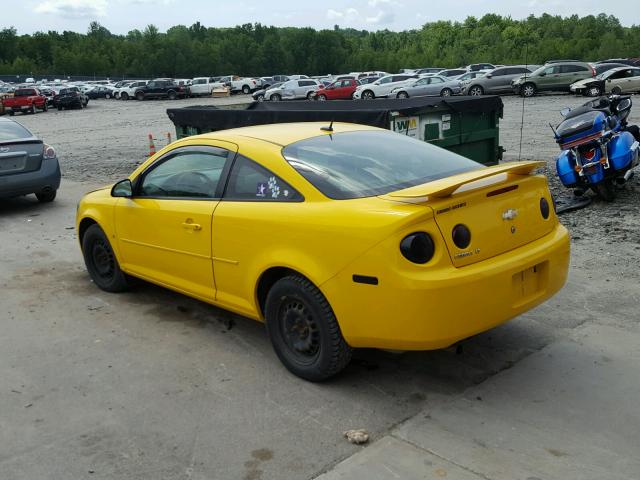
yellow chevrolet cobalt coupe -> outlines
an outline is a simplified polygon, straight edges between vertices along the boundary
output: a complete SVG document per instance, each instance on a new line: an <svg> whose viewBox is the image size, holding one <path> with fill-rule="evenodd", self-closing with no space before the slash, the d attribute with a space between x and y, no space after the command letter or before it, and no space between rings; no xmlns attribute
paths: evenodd
<svg viewBox="0 0 640 480"><path fill-rule="evenodd" d="M548 299L564 285L569 267L569 235L556 217L545 177L533 173L542 163L522 162L486 167L445 150L387 130L352 124L300 123L248 127L188 137L164 148L111 188L90 192L80 202L77 215L77 230L88 272L97 286L112 293L126 289L128 276L137 277L265 323L276 354L290 372L316 382L332 376L348 365L353 348L366 347L406 350L439 349L502 323Z"/></svg>

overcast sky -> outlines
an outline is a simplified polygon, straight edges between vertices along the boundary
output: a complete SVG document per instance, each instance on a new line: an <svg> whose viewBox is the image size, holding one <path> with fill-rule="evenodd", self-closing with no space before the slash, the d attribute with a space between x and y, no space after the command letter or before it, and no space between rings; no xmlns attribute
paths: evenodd
<svg viewBox="0 0 640 480"><path fill-rule="evenodd" d="M21 33L52 30L86 32L89 22L95 20L114 33L125 33L136 28L141 30L151 22L163 31L176 24L190 25L198 21L207 26L223 27L258 22L267 25L324 28L331 28L335 25L371 30L388 29L396 31L418 27L427 22L437 20L462 20L470 15L479 17L487 13L497 13L519 19L544 13L567 16L576 13L580 15L597 14L603 12L617 16L624 25L640 24L640 0L618 0L612 3L599 0L473 0L432 1L418 0L35 0L0 0L0 28L14 26Z"/></svg>

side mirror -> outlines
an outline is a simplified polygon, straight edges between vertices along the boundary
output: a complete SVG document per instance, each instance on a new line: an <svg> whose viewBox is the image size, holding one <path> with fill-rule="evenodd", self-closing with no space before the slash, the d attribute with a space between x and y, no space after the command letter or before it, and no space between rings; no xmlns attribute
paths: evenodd
<svg viewBox="0 0 640 480"><path fill-rule="evenodd" d="M118 182L112 187L111 192L111 197L116 197L131 198L133 194L132 190L133 190L132 184L129 179L125 179Z"/></svg>
<svg viewBox="0 0 640 480"><path fill-rule="evenodd" d="M542 72L538 75L541 77L547 76L546 75L546 73L544 72Z"/></svg>
<svg viewBox="0 0 640 480"><path fill-rule="evenodd" d="M569 113L572 110L568 107L565 108L560 111L560 112L563 117L566 117Z"/></svg>
<svg viewBox="0 0 640 480"><path fill-rule="evenodd" d="M492 74L488 74L487 73L486 78L493 78L493 75Z"/></svg>

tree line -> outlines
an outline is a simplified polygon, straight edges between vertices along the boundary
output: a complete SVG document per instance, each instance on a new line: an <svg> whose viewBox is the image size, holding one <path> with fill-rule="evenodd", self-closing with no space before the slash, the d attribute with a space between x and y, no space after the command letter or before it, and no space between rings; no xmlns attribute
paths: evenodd
<svg viewBox="0 0 640 480"><path fill-rule="evenodd" d="M598 59L640 56L640 26L623 27L616 17L610 15L561 17L544 14L519 20L489 13L481 18L469 17L463 22L442 21L427 23L419 29L396 32L384 30L374 32L336 27L330 30L265 26L259 23L242 25L231 28L208 28L198 22L190 26L175 26L162 33L152 24L142 30L133 30L124 35L113 34L97 22L91 23L86 34L68 31L52 31L21 35L13 27L0 30L0 74L37 75L55 74L142 77L186 77L233 74L257 76L300 73L311 75L376 70L395 72L402 68L434 66L453 67L479 62L502 64L540 64L551 58L568 58L589 61Z"/></svg>

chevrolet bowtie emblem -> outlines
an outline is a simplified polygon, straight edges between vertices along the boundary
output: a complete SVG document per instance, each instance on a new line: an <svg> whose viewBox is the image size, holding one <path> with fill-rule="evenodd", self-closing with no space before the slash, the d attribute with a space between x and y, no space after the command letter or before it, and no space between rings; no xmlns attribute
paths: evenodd
<svg viewBox="0 0 640 480"><path fill-rule="evenodd" d="M9 152L10 148L8 147L0 147L0 153L4 153Z"/></svg>
<svg viewBox="0 0 640 480"><path fill-rule="evenodd" d="M512 220L516 218L518 214L518 211L515 209L510 209L502 213L502 219L506 221L507 220Z"/></svg>

